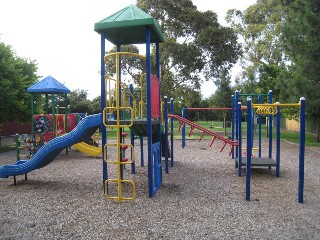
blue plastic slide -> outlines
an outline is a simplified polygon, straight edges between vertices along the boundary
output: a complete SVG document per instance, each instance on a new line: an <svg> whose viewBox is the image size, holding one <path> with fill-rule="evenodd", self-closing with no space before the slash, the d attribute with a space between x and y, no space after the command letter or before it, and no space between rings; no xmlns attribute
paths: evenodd
<svg viewBox="0 0 320 240"><path fill-rule="evenodd" d="M6 178L10 176L15 176L25 174L32 171L43 167L47 165L52 162L59 153L64 149L76 143L83 142L87 140L96 132L97 128L101 125L102 121L101 114L96 114L83 118L74 129L70 132L62 136L53 139L39 149L35 154L30 160L22 160L18 161L14 164L10 165L5 165L0 168L0 178Z"/></svg>

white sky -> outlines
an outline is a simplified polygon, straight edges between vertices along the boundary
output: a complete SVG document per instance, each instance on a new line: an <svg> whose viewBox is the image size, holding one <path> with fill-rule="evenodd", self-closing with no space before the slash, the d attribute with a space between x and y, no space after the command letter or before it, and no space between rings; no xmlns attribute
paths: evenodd
<svg viewBox="0 0 320 240"><path fill-rule="evenodd" d="M100 95L100 35L94 31L94 24L100 20L131 4L135 4L137 0L119 0L115 1L105 0L57 0L53 1L37 0L0 0L1 5L0 12L0 39L7 44L11 45L16 52L18 56L36 60L38 64L38 75L45 77L50 75L62 83L71 90L79 89L88 91L88 97L91 99ZM202 11L211 10L217 13L221 24L224 24L224 18L227 10L233 8L243 10L257 1L255 0L193 0L193 3ZM210 81L202 85L202 94L206 97L210 96L215 90L214 86ZM107 43L107 51L113 46Z"/></svg>

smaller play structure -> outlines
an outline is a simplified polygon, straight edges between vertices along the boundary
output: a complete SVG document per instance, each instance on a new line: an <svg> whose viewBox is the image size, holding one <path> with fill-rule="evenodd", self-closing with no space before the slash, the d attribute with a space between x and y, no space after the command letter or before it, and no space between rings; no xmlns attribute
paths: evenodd
<svg viewBox="0 0 320 240"><path fill-rule="evenodd" d="M51 76L47 76L27 89L27 90L31 95L32 100L31 109L33 118L32 119L32 138L37 137L41 137L42 144L45 144L56 137L64 135L70 132L74 129L81 119L85 117L85 114L81 113L70 113L67 96L70 92L68 88ZM85 153L92 156L98 156L102 154L101 148L95 147L88 144L84 142L73 145L76 149ZM43 109L44 113L38 114L35 113L35 103L34 99L36 94L45 94L45 103ZM63 106L59 106L56 102L56 97L58 96L65 101L64 102ZM67 153L69 148L66 148Z"/></svg>
<svg viewBox="0 0 320 240"><path fill-rule="evenodd" d="M300 131L299 154L299 161L298 172L299 176L298 185L298 202L303 203L304 171L305 134L305 99L301 97L299 103L279 104L281 103L272 103L272 91L270 90L268 94L241 94L247 98L245 107L239 99L240 95L238 91L232 97L232 101L237 101L237 103L233 103L232 106L235 110L234 114L235 126L233 122L233 126L236 130L236 134L235 138L238 142L238 145L236 149L236 155L235 162L238 169L238 175L241 176L242 172L242 167L246 167L246 200L250 200L251 168L254 167L269 167L267 168L275 167L276 171L276 177L280 177L280 155L281 151L280 144L280 130L281 108L290 107L298 107L300 110ZM268 157L263 157L261 151L261 131L261 120L263 116L268 118ZM246 148L242 147L242 141L243 137L242 130L242 122L243 110L246 114L246 124L247 128L246 139ZM275 159L272 158L272 149L273 127L272 129L274 115L276 118L276 140ZM258 147L254 147L254 120L257 119L258 129ZM268 96L268 103L262 103L262 96ZM258 103L253 103L252 97L258 97ZM253 154L253 150L258 150L258 157Z"/></svg>
<svg viewBox="0 0 320 240"><path fill-rule="evenodd" d="M26 174L36 169L44 167L53 161L58 154L65 149L77 143L88 140L96 131L100 125L102 120L101 114L97 114L83 118L75 128L70 132L64 135L55 138L51 140L41 147L34 155L31 159L27 160L18 160L15 164L5 165L0 168L0 178L6 178L10 176L14 176L14 183L16 183L16 176L21 175L25 175L25 181L27 178Z"/></svg>

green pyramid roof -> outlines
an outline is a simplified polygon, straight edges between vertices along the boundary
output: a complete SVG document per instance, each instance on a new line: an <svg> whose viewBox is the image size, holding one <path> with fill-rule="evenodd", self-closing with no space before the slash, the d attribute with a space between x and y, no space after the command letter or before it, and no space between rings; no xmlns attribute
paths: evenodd
<svg viewBox="0 0 320 240"><path fill-rule="evenodd" d="M146 26L151 27L151 42L164 42L164 38L159 26L154 18L139 8L134 5L130 5L102 20L94 24L94 30L99 33L104 32L107 40L111 42L116 45L129 44L138 44L146 42Z"/></svg>

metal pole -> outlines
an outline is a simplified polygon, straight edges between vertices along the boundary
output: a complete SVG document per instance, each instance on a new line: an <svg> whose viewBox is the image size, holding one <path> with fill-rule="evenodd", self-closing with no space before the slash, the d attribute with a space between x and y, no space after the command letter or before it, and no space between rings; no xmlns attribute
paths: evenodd
<svg viewBox="0 0 320 240"><path fill-rule="evenodd" d="M239 153L237 154L238 156L238 176L241 176L242 172L242 128L241 124L242 110L242 106L241 102L238 102L237 105L238 105L236 109L237 109L237 118L239 118L238 124L237 129L238 127L238 139L239 137L238 144L238 149Z"/></svg>
<svg viewBox="0 0 320 240"><path fill-rule="evenodd" d="M153 197L153 182L154 176L153 172L154 168L153 164L152 147L152 129L151 108L151 81L150 83L151 75L151 64L150 43L150 34L151 30L148 26L146 29L146 78L147 84L146 82L147 90L147 122L148 142L148 177L149 193L149 197Z"/></svg>
<svg viewBox="0 0 320 240"><path fill-rule="evenodd" d="M184 148L186 144L186 128L185 124L183 124L182 129L182 148ZM182 108L182 118L186 118L186 108Z"/></svg>
<svg viewBox="0 0 320 240"><path fill-rule="evenodd" d="M239 124L239 120L241 124L241 117L240 119L237 115L236 118L236 134L235 132L236 136L236 139L239 141L241 141L241 138L240 140L238 134ZM237 103L239 102L239 93L237 89L235 92L235 99L236 109L236 113L238 113L237 109L238 107ZM236 158L238 158L238 148L240 147L236 146Z"/></svg>
<svg viewBox="0 0 320 240"><path fill-rule="evenodd" d="M246 171L246 200L249 201L250 199L250 184L251 178L251 163L252 149L252 145L251 141L252 135L251 131L252 131L251 125L251 121L252 121L251 117L247 117L247 152ZM251 116L252 114L252 103L251 98L247 98L247 116Z"/></svg>
<svg viewBox="0 0 320 240"><path fill-rule="evenodd" d="M273 124L272 122L273 118L271 114L269 116L269 123L268 127L269 133L269 156L267 157L272 158L272 132ZM272 104L272 90L269 90L269 104Z"/></svg>
<svg viewBox="0 0 320 240"><path fill-rule="evenodd" d="M105 52L105 33L101 31L101 45L100 60L101 70L100 68L101 74L101 114L103 114L103 111L106 106L106 101L105 82L105 64L104 60ZM101 123L102 143L102 155L103 175L103 184L104 188L106 187L105 186L104 182L108 179L108 171L107 164L104 160L104 147L107 142L107 134L106 127ZM106 189L105 188L104 193L106 193Z"/></svg>
<svg viewBox="0 0 320 240"><path fill-rule="evenodd" d="M174 163L174 122L172 117L171 119L171 123L170 121L171 127L171 167L173 167ZM174 114L174 101L172 97L170 100L170 113L173 114Z"/></svg>
<svg viewBox="0 0 320 240"><path fill-rule="evenodd" d="M164 142L165 160L165 169L166 173L169 173L169 169L168 154L168 100L167 96L164 96L164 123L165 129Z"/></svg>
<svg viewBox="0 0 320 240"><path fill-rule="evenodd" d="M281 121L280 107L277 107L276 124L277 124L276 129L276 177L279 177L280 175L280 119Z"/></svg>
<svg viewBox="0 0 320 240"><path fill-rule="evenodd" d="M298 201L299 203L303 203L304 199L303 200L304 184L304 165L305 145L305 117L306 105L306 101L304 97L301 97L300 100L301 105L300 110L300 130L299 149L299 171L298 190Z"/></svg>
<svg viewBox="0 0 320 240"><path fill-rule="evenodd" d="M234 137L235 117L235 111L234 113L235 109L235 98L233 94L231 97L231 110L232 108L231 113L231 140L234 141L235 137ZM234 148L232 148L232 159L234 159L235 158L234 153Z"/></svg>

